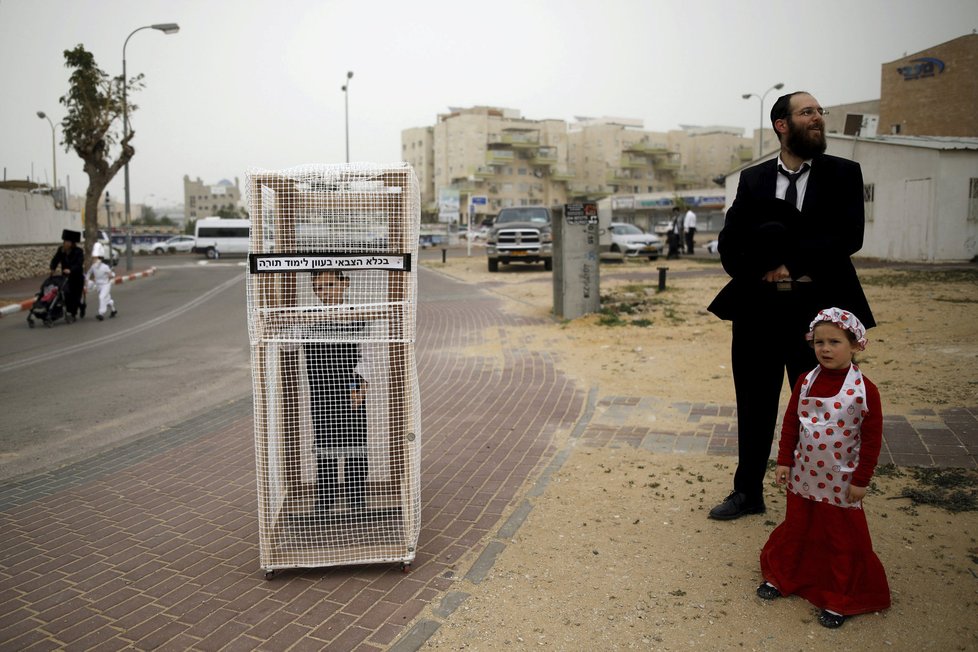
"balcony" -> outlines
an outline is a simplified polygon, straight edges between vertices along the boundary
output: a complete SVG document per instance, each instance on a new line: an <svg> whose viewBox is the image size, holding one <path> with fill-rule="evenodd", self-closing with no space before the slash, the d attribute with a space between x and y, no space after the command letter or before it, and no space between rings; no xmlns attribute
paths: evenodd
<svg viewBox="0 0 978 652"><path fill-rule="evenodd" d="M641 140L640 142L634 143L625 147L623 151L631 153L650 155L657 155L669 153L669 150L664 146L656 144L652 144Z"/></svg>
<svg viewBox="0 0 978 652"><path fill-rule="evenodd" d="M619 162L619 167L624 168L644 168L649 167L650 163L649 159L644 156L634 156L624 155Z"/></svg>
<svg viewBox="0 0 978 652"><path fill-rule="evenodd" d="M515 159L514 152L506 150L488 150L486 156L486 161L487 165L511 165Z"/></svg>
<svg viewBox="0 0 978 652"><path fill-rule="evenodd" d="M612 170L607 173L606 178L606 183L613 185L620 185L625 184L630 185L636 183L636 178L631 175L630 172L621 170Z"/></svg>
<svg viewBox="0 0 978 652"><path fill-rule="evenodd" d="M484 179L493 177L498 174L497 170L491 166L482 166L484 167L479 167L472 173L475 177Z"/></svg>
<svg viewBox="0 0 978 652"><path fill-rule="evenodd" d="M541 166L546 165L554 165L558 162L557 151L557 147L540 147L530 158L529 160L532 165L537 165Z"/></svg>
<svg viewBox="0 0 978 652"><path fill-rule="evenodd" d="M669 172L674 172L680 168L680 164L678 160L670 158L656 160L655 167L656 171Z"/></svg>
<svg viewBox="0 0 978 652"><path fill-rule="evenodd" d="M508 132L494 138L489 143L489 147L506 147L520 149L530 149L540 147L539 134L535 132Z"/></svg>
<svg viewBox="0 0 978 652"><path fill-rule="evenodd" d="M552 170L549 178L553 181L570 181L574 180L575 176L565 169L559 169Z"/></svg>

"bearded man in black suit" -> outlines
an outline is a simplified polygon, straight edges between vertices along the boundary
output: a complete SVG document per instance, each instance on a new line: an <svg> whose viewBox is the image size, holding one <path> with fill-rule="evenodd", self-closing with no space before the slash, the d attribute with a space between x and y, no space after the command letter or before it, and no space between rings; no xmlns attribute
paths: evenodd
<svg viewBox="0 0 978 652"><path fill-rule="evenodd" d="M786 371L790 385L818 364L805 336L811 321L822 307L838 306L854 313L868 329L876 324L850 258L861 248L864 234L863 182L860 166L856 162L824 154L826 148L824 110L810 93L797 92L781 96L771 109L771 120L781 145L779 157L742 170L736 196L718 238L722 265L731 278L708 308L721 319L732 321L732 368L737 404L739 459L732 493L709 513L710 518L728 520L764 512L763 482L774 436L780 394Z"/></svg>

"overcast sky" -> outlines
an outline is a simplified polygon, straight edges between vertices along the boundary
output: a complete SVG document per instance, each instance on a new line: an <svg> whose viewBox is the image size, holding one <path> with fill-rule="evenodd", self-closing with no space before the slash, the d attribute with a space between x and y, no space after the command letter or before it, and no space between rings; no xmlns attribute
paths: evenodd
<svg viewBox="0 0 978 652"><path fill-rule="evenodd" d="M451 106L490 105L518 109L528 119L613 116L643 119L646 129L664 131L684 125L741 126L749 137L760 121L758 99L742 100L742 93L762 93L776 83L811 91L824 106L879 98L881 64L972 32L978 25L978 3L973 0L824 0L820 1L692 0L278 0L0 0L0 163L8 180L32 176L42 182L52 179L51 129L35 112L44 110L57 125L66 113L58 100L69 89L63 51L83 43L106 73L121 75L123 42L133 29L155 23L178 22L181 31L173 36L147 29L130 38L126 53L128 75L144 73L146 88L132 97L139 109L130 116L137 153L130 166L132 202L161 206L182 201L184 173L208 183L245 176L248 167L278 169L308 163L340 163L345 160L343 83L348 70L355 72L349 88L350 156L353 161L393 162L401 160L400 133L405 128L429 125ZM58 144L57 168L62 184L68 175L72 194L83 194L87 183L79 157ZM122 198L122 172L108 187L114 196ZM772 91L764 104L766 114L778 92Z"/></svg>

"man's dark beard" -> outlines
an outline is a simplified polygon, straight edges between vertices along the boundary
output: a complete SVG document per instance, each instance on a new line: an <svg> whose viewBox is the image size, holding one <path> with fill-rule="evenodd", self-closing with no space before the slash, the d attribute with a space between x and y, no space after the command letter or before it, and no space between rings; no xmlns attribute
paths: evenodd
<svg viewBox="0 0 978 652"><path fill-rule="evenodd" d="M789 150L805 161L825 152L827 145L824 134L824 126L822 131L812 131L808 129L797 126L789 115L788 122L789 129L786 135L786 144Z"/></svg>

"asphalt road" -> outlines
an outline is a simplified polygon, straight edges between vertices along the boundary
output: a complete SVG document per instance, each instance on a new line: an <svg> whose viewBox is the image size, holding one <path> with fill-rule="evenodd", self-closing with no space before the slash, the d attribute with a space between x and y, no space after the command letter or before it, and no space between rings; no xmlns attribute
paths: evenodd
<svg viewBox="0 0 978 652"><path fill-rule="evenodd" d="M245 262L241 257L206 262L195 256L165 256L151 260L159 269L154 275L112 287L120 315L98 323L91 304L86 318L68 326L63 321L50 328L28 328L24 312L0 321L0 482L98 454L102 450L151 434L231 400L251 395L251 382L246 315Z"/></svg>

